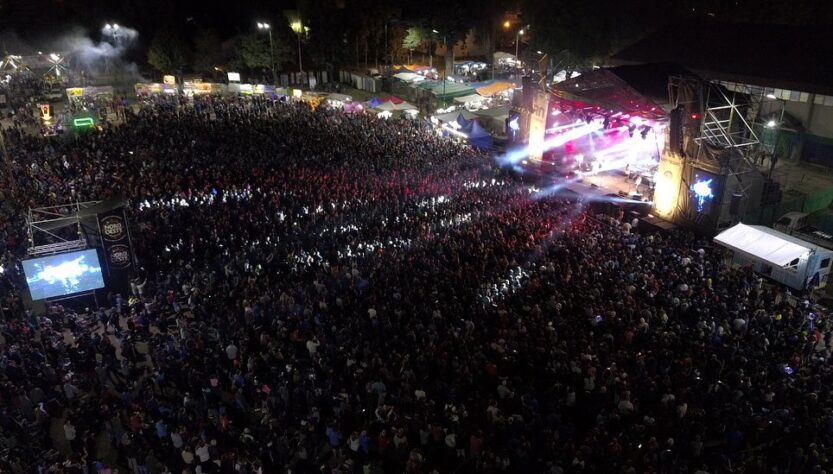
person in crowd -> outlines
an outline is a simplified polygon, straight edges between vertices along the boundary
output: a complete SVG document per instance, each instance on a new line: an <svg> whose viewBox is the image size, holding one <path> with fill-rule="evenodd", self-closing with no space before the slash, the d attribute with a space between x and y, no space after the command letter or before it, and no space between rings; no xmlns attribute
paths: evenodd
<svg viewBox="0 0 833 474"><path fill-rule="evenodd" d="M833 467L833 373L830 319L805 295L791 295L759 281L749 268L731 268L708 242L682 231L660 234L624 228L624 218L601 216L581 199L543 195L494 166L486 153L438 136L425 122L377 117L258 97L147 97L138 109L126 109L123 125L72 137L38 138L15 128L4 130L13 165L0 187L0 296L2 307L0 374L0 470L12 472L78 472L75 463L128 472L326 473L798 472L829 473ZM45 315L23 309L20 263L29 245L24 225L27 208L117 197L125 198L138 265L127 288L114 289L100 310L50 302ZM63 419L65 443L54 443L51 422Z"/></svg>

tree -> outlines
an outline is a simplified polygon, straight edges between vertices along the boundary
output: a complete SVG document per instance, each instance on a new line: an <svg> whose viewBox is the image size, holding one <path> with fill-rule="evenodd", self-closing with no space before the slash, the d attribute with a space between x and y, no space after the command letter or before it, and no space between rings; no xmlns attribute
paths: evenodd
<svg viewBox="0 0 833 474"><path fill-rule="evenodd" d="M324 2L313 0L300 0L297 2L299 15L304 25L310 28L304 36L303 47L304 65L313 65L318 68L325 68L332 72L351 59L351 50L347 40L350 23L346 20L348 13L345 8L337 8L336 2ZM292 37L296 43L298 38ZM293 56L297 57L296 50Z"/></svg>
<svg viewBox="0 0 833 474"><path fill-rule="evenodd" d="M222 62L222 43L219 35L213 29L205 28L201 28L196 31L194 42L194 51L192 67L195 72L199 72L213 74L215 67Z"/></svg>
<svg viewBox="0 0 833 474"><path fill-rule="evenodd" d="M159 30L154 37L148 50L148 63L162 73L170 73L178 71L187 64L189 53L188 45L180 34L173 28L168 27Z"/></svg>
<svg viewBox="0 0 833 474"><path fill-rule="evenodd" d="M536 0L525 0L523 14L530 24L530 49L543 51L551 55L556 63L560 62L565 69L574 70L589 66L603 59L647 33L656 25L662 25L680 16L682 12L677 2L667 2L660 0L633 0L626 2L609 2L605 0L564 0L557 2L547 2Z"/></svg>
<svg viewBox="0 0 833 474"><path fill-rule="evenodd" d="M253 32L231 39L231 45L237 54L230 62L230 67L238 67L242 66L252 71L261 71L270 69L271 65L270 42L268 33L262 32ZM276 71L281 69L284 64L292 61L296 53L295 46L297 41L287 28L272 24L272 51L274 58Z"/></svg>
<svg viewBox="0 0 833 474"><path fill-rule="evenodd" d="M271 67L271 61L269 40L267 35L262 33L251 33L241 37L240 50L240 54L244 65L249 68L254 70L263 69L267 69Z"/></svg>
<svg viewBox="0 0 833 474"><path fill-rule="evenodd" d="M427 34L425 29L417 26L407 28L407 33L402 42L404 48L410 51L421 49L425 43Z"/></svg>
<svg viewBox="0 0 833 474"><path fill-rule="evenodd" d="M371 57L378 65L380 60L384 60L387 54L385 49L386 37L386 31L392 27L392 21L400 18L401 13L397 3L392 0L350 0L347 7L354 14L350 17L352 22L348 36L350 44L354 44L356 48L357 62L359 62L359 49L364 49L364 61L366 66L370 65ZM387 47L391 49L390 35L387 35Z"/></svg>

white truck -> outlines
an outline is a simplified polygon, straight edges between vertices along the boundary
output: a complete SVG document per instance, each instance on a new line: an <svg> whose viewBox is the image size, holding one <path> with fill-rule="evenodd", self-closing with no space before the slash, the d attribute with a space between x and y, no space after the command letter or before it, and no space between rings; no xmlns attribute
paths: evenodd
<svg viewBox="0 0 833 474"><path fill-rule="evenodd" d="M833 249L833 235L822 231L809 224L808 214L801 212L790 212L785 214L780 218L776 222L773 227L776 230L803 240L829 249Z"/></svg>

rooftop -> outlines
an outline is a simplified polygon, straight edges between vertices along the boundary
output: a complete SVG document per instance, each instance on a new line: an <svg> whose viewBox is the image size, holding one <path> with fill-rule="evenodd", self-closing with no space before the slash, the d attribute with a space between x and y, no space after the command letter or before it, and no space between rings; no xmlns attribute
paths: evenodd
<svg viewBox="0 0 833 474"><path fill-rule="evenodd" d="M833 30L819 27L800 27L781 25L736 24L715 22L689 22L691 23L668 25L617 53L611 60L612 64L650 63L667 61L677 63L709 79L714 79L748 83L757 85L833 95Z"/></svg>

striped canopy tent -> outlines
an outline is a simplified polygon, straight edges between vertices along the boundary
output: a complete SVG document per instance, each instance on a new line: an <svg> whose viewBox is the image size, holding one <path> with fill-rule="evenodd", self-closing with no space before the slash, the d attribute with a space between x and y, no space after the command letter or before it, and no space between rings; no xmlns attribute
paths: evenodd
<svg viewBox="0 0 833 474"><path fill-rule="evenodd" d="M404 100L398 97L394 96L385 96L387 97L382 97L381 100L383 102L391 102L394 104L400 104L404 102Z"/></svg>

